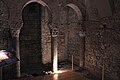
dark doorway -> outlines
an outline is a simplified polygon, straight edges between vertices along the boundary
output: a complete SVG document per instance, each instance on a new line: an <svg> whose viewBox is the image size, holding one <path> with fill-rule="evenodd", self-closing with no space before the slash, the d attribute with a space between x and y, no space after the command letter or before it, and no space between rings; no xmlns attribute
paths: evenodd
<svg viewBox="0 0 120 80"><path fill-rule="evenodd" d="M30 72L29 73L32 71L36 71L40 70L41 67L42 69L42 58L41 43L41 5L38 3L34 2L29 4L23 9L22 18L23 16L23 22L24 24L21 30L20 37L20 47L21 63L21 72L23 73L26 72L24 73L28 72L26 73Z"/></svg>

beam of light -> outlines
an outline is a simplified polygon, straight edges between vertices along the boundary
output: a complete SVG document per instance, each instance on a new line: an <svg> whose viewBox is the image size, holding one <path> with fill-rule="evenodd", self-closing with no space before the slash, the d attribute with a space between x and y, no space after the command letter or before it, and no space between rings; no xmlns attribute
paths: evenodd
<svg viewBox="0 0 120 80"><path fill-rule="evenodd" d="M57 54L56 56L55 54L53 64L53 70L55 74L58 70L57 71L58 67L57 58Z"/></svg>
<svg viewBox="0 0 120 80"><path fill-rule="evenodd" d="M55 74L53 76L53 80L59 80L59 74L70 71L72 70L57 70L59 71L55 71L57 72L52 74Z"/></svg>
<svg viewBox="0 0 120 80"><path fill-rule="evenodd" d="M53 76L53 80L58 80L58 74L54 74Z"/></svg>
<svg viewBox="0 0 120 80"><path fill-rule="evenodd" d="M72 70L70 70L59 70L54 73L56 74L62 73L70 71Z"/></svg>
<svg viewBox="0 0 120 80"><path fill-rule="evenodd" d="M8 55L7 57L6 52L0 51L0 61L7 59L8 59Z"/></svg>
<svg viewBox="0 0 120 80"><path fill-rule="evenodd" d="M53 63L53 71L55 74L58 70L58 54L57 47L56 46L58 45L55 45L54 50Z"/></svg>

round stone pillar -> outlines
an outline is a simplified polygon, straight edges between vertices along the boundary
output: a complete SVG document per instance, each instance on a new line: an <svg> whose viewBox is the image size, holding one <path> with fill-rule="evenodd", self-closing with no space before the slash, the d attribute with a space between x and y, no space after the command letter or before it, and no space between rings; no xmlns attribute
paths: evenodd
<svg viewBox="0 0 120 80"><path fill-rule="evenodd" d="M52 49L52 61L53 69L52 69L55 74L58 70L58 43L57 41L58 37L57 39L58 33L57 27L56 29L55 27L52 31L52 41L51 39L52 43L52 47L51 45Z"/></svg>

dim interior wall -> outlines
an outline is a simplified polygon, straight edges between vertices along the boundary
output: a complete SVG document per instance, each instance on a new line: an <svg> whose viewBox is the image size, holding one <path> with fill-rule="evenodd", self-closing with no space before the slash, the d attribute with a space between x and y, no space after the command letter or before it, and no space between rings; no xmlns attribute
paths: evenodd
<svg viewBox="0 0 120 80"><path fill-rule="evenodd" d="M9 10L7 5L2 1L0 1L0 50L5 50L10 52L12 49L12 45L13 47L12 42L12 36L10 32L12 32L10 30L10 26L8 21L9 19ZM13 76L15 76L11 74L13 73L15 73L11 70L11 66L6 66L8 67L3 67L3 79L5 79L5 77L8 78L8 76L10 73L12 77ZM12 71L12 73L10 72ZM9 77L10 79L10 76Z"/></svg>
<svg viewBox="0 0 120 80"><path fill-rule="evenodd" d="M68 30L67 26L69 26L65 23L67 23L67 18L66 20L67 16L66 18L67 14L66 11L64 11L61 7L59 13L60 14L59 19L60 23L59 24L59 31L58 44L58 57L59 61L63 61L67 60L67 41L68 39L67 40L68 36Z"/></svg>
<svg viewBox="0 0 120 80"><path fill-rule="evenodd" d="M102 77L102 68L104 64L105 78L108 78L110 80L119 80L119 76L118 76L120 73L119 74L120 68L119 64L120 56L120 50L119 52L120 46L120 40L119 25L119 14L120 16L118 9L120 6L117 4L120 2L117 2L115 3L116 7L114 11L114 12L118 12L113 15L108 17L100 18L97 12L97 9L94 8L96 7L89 3L88 7L89 15L90 20L87 22L86 33L86 44L85 61L85 67L89 70L95 75L100 78Z"/></svg>
<svg viewBox="0 0 120 80"><path fill-rule="evenodd" d="M42 45L42 61L44 64L49 63L51 63L51 37L50 30L48 22L48 12L46 8L42 7L41 21L41 33L42 39L41 37Z"/></svg>
<svg viewBox="0 0 120 80"><path fill-rule="evenodd" d="M67 40L66 37L67 39L66 27L67 26L64 25L60 26L59 32L58 45L58 58L59 62L62 61L66 61L67 59L67 51L66 53L67 48L66 43L67 45L66 40Z"/></svg>
<svg viewBox="0 0 120 80"><path fill-rule="evenodd" d="M8 8L4 2L2 1L0 1L0 50L5 49L3 50L8 50L8 52L11 48L9 47L13 46L10 44L12 43L11 40L12 37L10 33L10 28L8 20L9 18L9 12Z"/></svg>
<svg viewBox="0 0 120 80"><path fill-rule="evenodd" d="M89 16L89 20L91 20L95 21L99 20L100 16L98 12L98 10L95 4L94 0L85 0L85 4L87 12Z"/></svg>
<svg viewBox="0 0 120 80"><path fill-rule="evenodd" d="M120 45L119 39L120 41L120 34L116 31L120 28L118 27L114 28L114 24L117 24L113 22L115 21L113 20L107 20L114 23L110 24L112 23L107 23L112 25L110 26L111 25L107 25L107 28L104 28L103 25L100 24L96 22L89 22L89 24L86 30L87 34L86 32L86 47L85 60L85 64L88 69L95 74L96 73L100 74L99 77L101 77L102 70L103 64L105 68L105 77L111 77L111 79L113 78L117 79L118 75L119 68L119 64L118 64L120 57L119 59L120 54L118 53L120 53L119 48L120 50L120 46L119 43Z"/></svg>

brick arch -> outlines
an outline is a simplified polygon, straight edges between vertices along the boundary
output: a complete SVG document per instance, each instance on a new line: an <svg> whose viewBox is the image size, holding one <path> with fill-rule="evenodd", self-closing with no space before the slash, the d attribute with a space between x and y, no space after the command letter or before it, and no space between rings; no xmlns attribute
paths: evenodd
<svg viewBox="0 0 120 80"><path fill-rule="evenodd" d="M82 30L85 31L86 30L85 25L86 27L86 23L85 22L89 20L89 13L88 15L87 10L85 6L82 2L76 0L74 1L70 0L64 4L63 3L61 7L63 8L63 11L66 7L70 7L71 8L76 12L78 19L77 18L78 22L77 20L78 25L81 25L82 26Z"/></svg>
<svg viewBox="0 0 120 80"><path fill-rule="evenodd" d="M48 28L49 28L48 24L50 19L51 19L50 15L48 14L51 14L47 12L49 11L45 12L46 13L49 15L45 15L47 18L47 20L42 22L41 14L36 14L40 16L38 17L33 17L35 16L31 17L34 18L31 20L35 20L35 19L39 20L39 24L37 21L37 27L33 25L33 26L28 22L27 25L25 25L22 27L19 35L20 35L20 39L19 37L20 42L18 42L22 44L19 45L21 56L21 60L22 64L24 64L25 66L25 63L30 63L28 64L34 66L32 67L34 68L41 65L43 62L43 53L42 55L44 47L42 45L45 43L41 40L43 40L43 36L45 35L41 35L43 31L42 32L43 28L43 27L47 27L48 30L47 34L49 33L49 29ZM34 3L39 5L40 11L35 13L42 13L41 7L46 7L44 8L50 11L48 6L47 8L47 4L40 0L32 0L28 2L23 6L22 11L23 11L22 14L23 22L24 20L25 17L27 17L23 14L29 9L27 8L30 4ZM36 56L37 55L40 57L34 56L33 56L28 57L28 59L32 58L34 59L31 63L30 59L28 62L25 62L26 53L28 55L34 55L34 52ZM23 46L26 45L26 44L21 41L23 41L26 42L27 41L30 46L28 49ZM27 36L32 38L30 38L28 42L27 40L25 41L25 39ZM25 31L26 32L28 32L28 35L26 36L24 36ZM22 65L21 67L21 69L25 70L23 69L27 69ZM31 67L30 69L27 65L27 67L29 70L32 69ZM26 52L22 52L24 51L25 48L26 50ZM30 44L35 43L34 44L34 46ZM43 23L44 23L44 25L40 25ZM33 64L37 64L38 65L33 65ZM37 36L32 35L34 34ZM34 22L31 23L34 24ZM32 27L30 27L31 25ZM26 30L25 28L26 26ZM22 39L23 37L23 40ZM39 63L41 64L38 64Z"/></svg>
<svg viewBox="0 0 120 80"><path fill-rule="evenodd" d="M75 0L74 1L73 0L70 0L68 1L62 5L63 9L64 7L69 4L70 5L70 4L74 4L74 7L73 6L68 6L71 7L72 9L77 10L78 13L78 9L79 9L82 15L82 19L84 21L88 20L89 16L87 12L87 10L85 4L82 2L81 1ZM77 7L76 9L75 7ZM77 9L77 8L79 8Z"/></svg>
<svg viewBox="0 0 120 80"><path fill-rule="evenodd" d="M75 0L73 1L69 0L71 1L69 1L62 5L62 8L65 9L67 7L72 8L77 15L77 19L75 20L78 22L74 22L77 24L78 31L75 32L80 33L81 31L82 36L78 37L80 36L75 36L80 40L78 41L82 41L78 43L80 46L79 45L80 49L79 51L76 47L76 49L72 49L78 52L77 55L79 54L80 55L78 59L77 57L76 60L80 62L75 62L75 64L79 65L80 67L84 67L85 63L85 40L84 33L86 28L84 27L86 27L85 24L86 26L85 21L88 20L88 16L85 5L80 2ZM72 43L68 44L70 43L67 43L67 38L66 41L66 46L69 46L73 44L77 46L78 45L73 43L75 42L71 40L72 38L68 40ZM73 23L69 24L68 25L68 26L72 24ZM73 39L76 40L77 43L77 39ZM71 48L70 46L68 49ZM69 51L68 53L70 53ZM74 55L74 52L73 53Z"/></svg>
<svg viewBox="0 0 120 80"><path fill-rule="evenodd" d="M52 15L50 7L43 1L41 0L31 0L27 2L22 8L21 15L23 10L28 4L29 4L33 2L34 2L38 3L44 7L48 10L48 23L51 23L52 21Z"/></svg>
<svg viewBox="0 0 120 80"><path fill-rule="evenodd" d="M33 2L39 3L41 5L47 9L48 13L48 21L44 22L48 25L49 29L53 28L49 25L52 23L52 13L50 8L44 1L40 0L31 0L29 1L23 5L22 9L20 9L20 14L14 25L12 25L16 28L11 28L11 33L13 36L14 37L19 37L19 33L21 33L17 31L21 31L21 29L23 26L22 13L25 7L29 4Z"/></svg>
<svg viewBox="0 0 120 80"><path fill-rule="evenodd" d="M79 7L74 4L70 3L65 6L67 6L73 9L77 14L78 20L82 20L82 15L81 10L78 8Z"/></svg>

